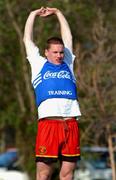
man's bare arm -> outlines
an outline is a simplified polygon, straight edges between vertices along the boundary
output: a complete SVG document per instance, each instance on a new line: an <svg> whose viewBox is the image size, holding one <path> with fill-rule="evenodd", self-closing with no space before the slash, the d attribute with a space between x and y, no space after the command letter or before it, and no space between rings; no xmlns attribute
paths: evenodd
<svg viewBox="0 0 116 180"><path fill-rule="evenodd" d="M33 27L35 19L35 18L38 14L39 17L44 11L44 9L42 6L42 8L35 10L30 13L28 17L25 25L24 36L23 40L25 44L25 46L28 46L29 43L33 43Z"/></svg>
<svg viewBox="0 0 116 180"><path fill-rule="evenodd" d="M68 23L65 17L59 9L55 8L51 8L47 7L45 13L41 15L45 17L51 15L55 14L57 17L60 24L61 34L63 41L66 47L68 47L72 52L72 36L70 28Z"/></svg>
<svg viewBox="0 0 116 180"><path fill-rule="evenodd" d="M60 12L62 11L57 10L55 14L56 14L60 24L61 34L63 41L66 47L68 47L72 52L72 36L70 28L68 23L66 19L62 13Z"/></svg>

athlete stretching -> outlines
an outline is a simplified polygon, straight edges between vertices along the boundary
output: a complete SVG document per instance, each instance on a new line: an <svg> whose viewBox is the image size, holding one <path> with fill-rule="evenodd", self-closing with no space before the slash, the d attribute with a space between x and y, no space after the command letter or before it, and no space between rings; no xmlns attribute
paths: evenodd
<svg viewBox="0 0 116 180"><path fill-rule="evenodd" d="M80 156L79 136L78 121L78 117L81 115L77 99L77 91L75 79L73 69L73 64L75 57L72 52L72 37L70 29L68 23L65 18L61 11L55 8L45 8L41 8L31 12L28 18L25 26L24 39L24 43L26 48L27 58L31 66L32 76L32 84L35 92L36 102L38 109L38 129L36 141L36 153L37 173L36 180L47 180L51 179L53 163L59 159L61 163L60 175L60 180L73 180L73 173L77 160ZM34 44L33 39L33 27L34 21L36 16L45 17L50 15L56 15L60 25L61 35L62 39L57 37L52 37L47 40L46 44L45 53L45 57L41 57L38 47Z"/></svg>

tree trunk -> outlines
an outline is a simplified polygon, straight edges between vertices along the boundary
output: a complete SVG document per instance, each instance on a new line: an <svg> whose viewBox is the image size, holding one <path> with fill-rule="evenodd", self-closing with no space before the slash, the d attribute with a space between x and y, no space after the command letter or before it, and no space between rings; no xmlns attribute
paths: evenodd
<svg viewBox="0 0 116 180"><path fill-rule="evenodd" d="M116 180L116 171L114 157L114 153L112 140L112 136L109 131L110 131L110 129L109 124L107 128L107 129L109 133L107 134L109 134L108 137L108 146L109 150L110 160L112 171L112 180Z"/></svg>

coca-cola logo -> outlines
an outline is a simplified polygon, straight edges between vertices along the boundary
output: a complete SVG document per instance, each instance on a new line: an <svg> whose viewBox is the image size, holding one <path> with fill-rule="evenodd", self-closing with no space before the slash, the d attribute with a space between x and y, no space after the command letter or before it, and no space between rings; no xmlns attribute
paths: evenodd
<svg viewBox="0 0 116 180"><path fill-rule="evenodd" d="M70 79L71 79L70 72L66 71L54 72L48 71L44 74L43 78L45 79L56 78L60 79L62 78L65 79L63 78Z"/></svg>

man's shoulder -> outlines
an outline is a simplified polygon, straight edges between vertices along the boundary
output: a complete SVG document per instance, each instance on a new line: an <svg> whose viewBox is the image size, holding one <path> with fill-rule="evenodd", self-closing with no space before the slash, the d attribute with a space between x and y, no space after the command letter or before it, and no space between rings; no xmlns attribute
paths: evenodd
<svg viewBox="0 0 116 180"><path fill-rule="evenodd" d="M73 64L75 57L75 56L71 50L65 47L64 50L64 62L68 64L70 66L72 64Z"/></svg>

